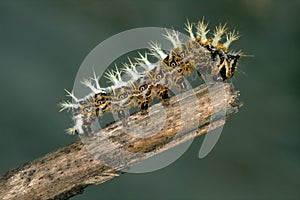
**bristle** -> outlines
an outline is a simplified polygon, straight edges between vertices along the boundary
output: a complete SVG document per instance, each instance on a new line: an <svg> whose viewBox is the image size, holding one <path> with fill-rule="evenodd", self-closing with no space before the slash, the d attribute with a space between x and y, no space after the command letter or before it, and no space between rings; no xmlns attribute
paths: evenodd
<svg viewBox="0 0 300 200"><path fill-rule="evenodd" d="M117 79L113 70L108 70L105 74L105 76L108 80L114 84L116 81L117 83Z"/></svg>
<svg viewBox="0 0 300 200"><path fill-rule="evenodd" d="M75 102L78 102L78 99L74 96L73 92L74 91L70 92L66 89L65 90L67 94L67 96L71 97Z"/></svg>
<svg viewBox="0 0 300 200"><path fill-rule="evenodd" d="M208 24L209 23L205 23L204 20L204 19L201 21L199 21L196 27L197 31L197 36L201 39L199 40L203 43L206 43L207 42L207 38L206 36L209 31L207 28Z"/></svg>
<svg viewBox="0 0 300 200"><path fill-rule="evenodd" d="M59 103L59 107L62 109L58 110L61 112L65 110L69 111L69 110L77 107L79 105L75 104L74 104L68 101L64 101Z"/></svg>
<svg viewBox="0 0 300 200"><path fill-rule="evenodd" d="M139 58L135 58L139 65L145 69L145 70L149 70L153 69L154 65L148 60L147 55L149 54L145 53L144 57L139 51L138 53L140 57Z"/></svg>
<svg viewBox="0 0 300 200"><path fill-rule="evenodd" d="M101 88L98 81L99 81L99 76L98 78L93 70L93 78L85 79L82 81L80 82L84 85L90 89L93 93L97 93L104 92L105 90L105 88ZM92 79L95 83L96 85L95 87L92 83Z"/></svg>
<svg viewBox="0 0 300 200"><path fill-rule="evenodd" d="M100 76L96 76L96 74L94 70L93 71L93 78L90 79L93 80L95 83L97 91L98 90L103 92L104 90L105 92L105 88L101 88L99 84L99 80Z"/></svg>
<svg viewBox="0 0 300 200"><path fill-rule="evenodd" d="M226 24L223 25L219 24L221 25L217 26L214 32L214 37L212 41L212 45L215 46L217 46L218 45L220 40L221 40L222 35L225 33L226 29Z"/></svg>
<svg viewBox="0 0 300 200"><path fill-rule="evenodd" d="M127 57L128 59L130 68L131 68L136 72L137 72L136 67L136 63L133 63L129 57ZM140 54L140 53L139 52L139 54Z"/></svg>
<svg viewBox="0 0 300 200"><path fill-rule="evenodd" d="M163 35L164 37L170 41L171 41L172 44L174 48L180 47L181 45L181 41L179 39L179 32L174 30L173 29L170 33L170 31L166 29L166 35Z"/></svg>
<svg viewBox="0 0 300 200"><path fill-rule="evenodd" d="M238 52L234 52L235 55L239 55L241 57L254 57L254 55L247 55L241 50L236 51Z"/></svg>
<svg viewBox="0 0 300 200"><path fill-rule="evenodd" d="M194 40L195 38L194 34L193 33L193 24L191 23L187 20L187 23L184 25L186 26L185 30L189 33L190 37L190 39Z"/></svg>
<svg viewBox="0 0 300 200"><path fill-rule="evenodd" d="M116 70L115 68L116 77L117 77L119 82L122 82L121 73L116 65L115 63L115 66Z"/></svg>
<svg viewBox="0 0 300 200"><path fill-rule="evenodd" d="M87 87L94 93L98 93L99 91L95 88L93 84L92 84L90 79L85 79L82 81L80 82Z"/></svg>
<svg viewBox="0 0 300 200"><path fill-rule="evenodd" d="M233 41L236 41L239 37L239 36L238 32L233 31L231 32L230 33L226 35L226 42L222 45L226 47L226 49L228 49L230 45Z"/></svg>
<svg viewBox="0 0 300 200"><path fill-rule="evenodd" d="M129 75L131 75L129 76L133 79L136 79L140 77L141 75L137 72L136 68L136 64L135 63L131 63L133 62L128 58L129 62L129 65L128 63L124 63L123 66L123 67L122 71Z"/></svg>
<svg viewBox="0 0 300 200"><path fill-rule="evenodd" d="M122 81L121 74L121 72L119 72L118 68L115 64L115 71L112 70L107 72L106 73L105 77L111 82L115 85L112 87L118 87L126 84L126 83Z"/></svg>
<svg viewBox="0 0 300 200"><path fill-rule="evenodd" d="M151 42L149 43L150 47L151 55L152 55L158 58L159 59L163 59L168 56L166 55L168 54L166 54L162 51L161 46L159 43L155 42Z"/></svg>

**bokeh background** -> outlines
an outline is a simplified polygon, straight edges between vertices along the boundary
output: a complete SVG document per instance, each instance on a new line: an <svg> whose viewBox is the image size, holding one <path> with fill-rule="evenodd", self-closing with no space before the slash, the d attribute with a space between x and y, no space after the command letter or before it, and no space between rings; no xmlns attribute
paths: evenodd
<svg viewBox="0 0 300 200"><path fill-rule="evenodd" d="M187 152L173 164L161 170L144 174L126 174L100 185L88 187L83 194L71 199L192 199L300 199L300 133L299 129L300 109L299 103L300 69L300 24L300 0L283 1L279 0L227 0L213 1L191 0L115 1L77 1L15 1L1 0L0 5L0 111L0 174L25 162L26 163L79 139L75 136L67 136L63 130L71 125L71 121L69 113L59 113L57 103L65 98L64 88L71 88L78 69L83 60L94 47L107 38L122 31L139 27L173 27L180 31L184 31L184 23L187 18L191 21L198 21L204 16L210 23L211 28L221 22L226 22L230 28L236 28L243 37L233 45L233 49L242 49L245 53L254 56L240 59L240 73L237 73L232 81L241 93L240 100L245 104L239 113L229 118L224 128L220 139L211 153L203 160L198 159L198 151L203 137L197 138Z"/></svg>

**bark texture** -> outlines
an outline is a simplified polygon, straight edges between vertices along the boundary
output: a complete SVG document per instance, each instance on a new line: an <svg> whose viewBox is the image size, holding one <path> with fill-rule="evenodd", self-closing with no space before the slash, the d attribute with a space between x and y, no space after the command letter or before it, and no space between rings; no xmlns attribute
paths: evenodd
<svg viewBox="0 0 300 200"><path fill-rule="evenodd" d="M133 114L127 119L128 125L124 127L121 122L115 122L100 130L92 137L83 137L78 141L48 154L30 163L25 164L6 173L0 177L0 199L8 200L9 199L66 199L83 192L84 188L91 184L100 184L115 177L121 175L120 170L125 169L148 158L185 142L197 136L224 125L225 119L231 114L236 113L242 104L237 102L238 92L234 91L233 86L227 83L220 83L211 85L202 85L194 89L178 95L170 99L169 105L164 107L160 104L152 105L148 116L137 113Z"/></svg>

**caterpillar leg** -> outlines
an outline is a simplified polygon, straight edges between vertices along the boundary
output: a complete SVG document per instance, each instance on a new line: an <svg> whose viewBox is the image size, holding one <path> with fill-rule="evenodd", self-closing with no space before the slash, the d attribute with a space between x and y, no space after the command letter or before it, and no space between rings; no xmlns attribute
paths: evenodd
<svg viewBox="0 0 300 200"><path fill-rule="evenodd" d="M185 91L187 90L187 85L185 81L184 77L180 77L177 81L176 84L179 86L180 90Z"/></svg>
<svg viewBox="0 0 300 200"><path fill-rule="evenodd" d="M169 93L169 89L165 87L161 86L159 88L158 94L158 98L162 101L162 105L164 106L168 106L169 104L169 97L170 99Z"/></svg>
<svg viewBox="0 0 300 200"><path fill-rule="evenodd" d="M148 114L149 102L147 101L143 101L145 102L142 102L140 106L141 114L143 115Z"/></svg>
<svg viewBox="0 0 300 200"><path fill-rule="evenodd" d="M127 117L128 115L127 116L125 110L118 110L116 111L116 115L119 121L120 119L122 122L122 124L124 127L128 125Z"/></svg>
<svg viewBox="0 0 300 200"><path fill-rule="evenodd" d="M94 135L92 133L91 123L92 124L91 122L87 121L85 121L85 123L84 121L81 127L81 128L83 135L88 136Z"/></svg>
<svg viewBox="0 0 300 200"><path fill-rule="evenodd" d="M91 126L93 121L94 120L90 120L87 118L81 118L81 116L75 115L73 118L75 125L71 128L69 128L65 131L69 134L77 134L83 136L89 136L93 135Z"/></svg>

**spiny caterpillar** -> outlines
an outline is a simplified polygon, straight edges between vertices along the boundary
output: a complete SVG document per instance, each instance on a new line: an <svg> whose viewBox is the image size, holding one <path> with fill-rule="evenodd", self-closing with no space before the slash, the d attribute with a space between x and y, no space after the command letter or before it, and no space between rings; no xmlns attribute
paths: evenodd
<svg viewBox="0 0 300 200"><path fill-rule="evenodd" d="M178 32L174 30L170 31L166 31L165 37L172 43L173 47L168 53L164 52L159 44L154 42L150 43L150 53L144 55L139 54L140 58L136 58L134 62L129 59L129 62L124 64L122 69L115 68L115 71L110 71L106 73L106 77L114 84L110 87L104 88L99 85L99 79L94 72L94 77L81 82L90 89L91 93L80 99L75 97L73 93L67 91L68 95L72 98L73 102L60 102L61 110L73 110L74 127L67 129L68 134L77 134L92 135L91 124L99 117L106 113L113 113L121 119L125 119L125 110L134 107L139 107L143 114L147 113L151 101L155 98L160 99L167 106L170 95L170 88L175 88L179 90L186 90L187 86L185 80L186 76L197 70L198 75L209 75L216 81L224 81L232 77L237 67L237 62L242 54L241 52L232 52L228 50L230 44L240 36L235 31L226 33L226 25L221 25L217 26L211 37L206 37L209 32L207 28L208 24L203 21L196 23L186 23L186 30L189 35L189 39L185 42L180 41ZM159 60L153 64L146 58L149 54L155 57ZM121 76L125 74L130 75L130 81L124 81ZM226 41L221 44L222 35L226 34ZM139 73L136 67L141 67L145 70ZM194 34L194 26L196 29L196 34Z"/></svg>

